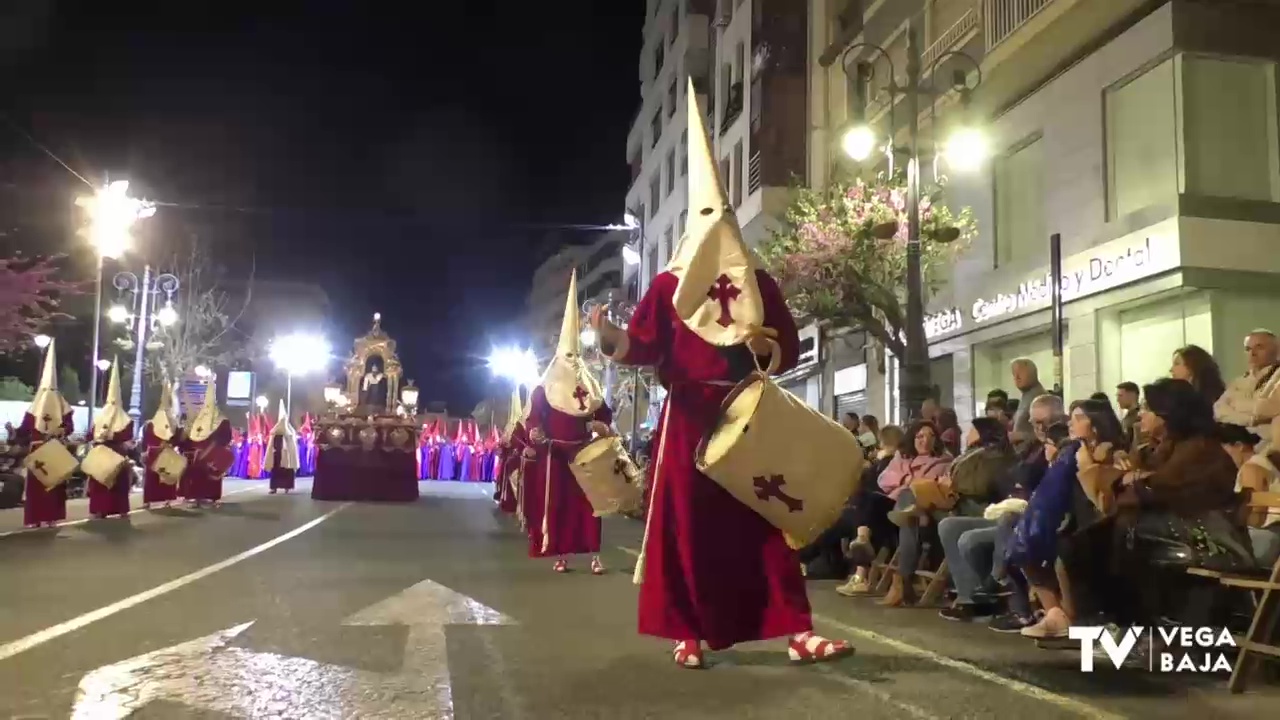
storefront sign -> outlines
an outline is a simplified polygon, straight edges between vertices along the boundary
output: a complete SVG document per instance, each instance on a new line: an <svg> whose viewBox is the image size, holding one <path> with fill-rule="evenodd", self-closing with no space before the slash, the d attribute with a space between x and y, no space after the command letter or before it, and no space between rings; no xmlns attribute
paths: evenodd
<svg viewBox="0 0 1280 720"><path fill-rule="evenodd" d="M1128 236L1066 259L1063 264L1063 271L1058 280L1064 302L1099 293L1175 268L1180 263L1176 224L1162 225ZM970 307L970 318L977 324L1041 309L1052 303L1052 275L1046 273L1021 283L1014 291L975 299ZM939 329L937 335L950 334L953 329ZM926 324L926 333L931 335Z"/></svg>
<svg viewBox="0 0 1280 720"><path fill-rule="evenodd" d="M953 307L946 310L926 316L924 320L925 335L927 339L933 339L937 337L955 332L961 329L963 321L963 316L958 307Z"/></svg>

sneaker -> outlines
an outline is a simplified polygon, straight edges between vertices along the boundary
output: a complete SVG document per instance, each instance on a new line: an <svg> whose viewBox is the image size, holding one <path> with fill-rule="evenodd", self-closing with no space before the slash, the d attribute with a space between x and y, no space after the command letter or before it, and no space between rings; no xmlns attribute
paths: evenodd
<svg viewBox="0 0 1280 720"><path fill-rule="evenodd" d="M995 608L987 603L957 603L951 607L940 610L939 615L944 619L958 622L985 621L991 619L995 614Z"/></svg>
<svg viewBox="0 0 1280 720"><path fill-rule="evenodd" d="M868 594L873 591L866 579L856 575L849 578L848 582L836 587L836 592L841 595L847 597L854 597Z"/></svg>
<svg viewBox="0 0 1280 720"><path fill-rule="evenodd" d="M1020 633L1023 628L1033 625L1036 621L1034 618L1022 616L1014 613L1005 613L992 618L988 624L988 628L995 632L1007 634L1015 634Z"/></svg>
<svg viewBox="0 0 1280 720"><path fill-rule="evenodd" d="M1035 624L1025 627L1020 631L1022 636L1039 640L1060 639L1068 637L1068 630L1071 624L1064 612L1059 608L1055 608L1046 612L1044 616Z"/></svg>

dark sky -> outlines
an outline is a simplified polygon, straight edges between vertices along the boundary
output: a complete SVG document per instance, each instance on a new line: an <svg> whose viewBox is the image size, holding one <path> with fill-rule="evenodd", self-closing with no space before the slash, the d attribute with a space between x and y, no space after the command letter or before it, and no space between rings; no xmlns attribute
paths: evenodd
<svg viewBox="0 0 1280 720"><path fill-rule="evenodd" d="M180 205L160 211L215 246L223 261L245 267L254 256L259 276L322 283L334 301L330 341L343 353L379 309L389 332L400 341L403 359L427 397L446 399L459 411L479 399L489 380L481 360L491 344L516 339L511 323L522 304L543 223L612 223L620 214L628 178L624 141L639 100L637 68L644 0L377 2L373 0L170 1L17 0L0 9L0 105L9 117L79 172L98 182L105 173L132 180L136 193ZM0 127L3 190L31 207L65 208L84 187L9 126Z"/></svg>

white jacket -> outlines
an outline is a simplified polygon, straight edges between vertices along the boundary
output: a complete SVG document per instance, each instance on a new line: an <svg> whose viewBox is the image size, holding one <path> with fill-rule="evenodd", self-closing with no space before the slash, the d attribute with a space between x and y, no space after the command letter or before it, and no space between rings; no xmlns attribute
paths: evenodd
<svg viewBox="0 0 1280 720"><path fill-rule="evenodd" d="M1261 438L1263 442L1256 451L1264 453L1264 447L1272 443L1270 419L1280 413L1280 394L1275 393L1280 384L1280 366L1274 366L1256 371L1251 371L1231 381L1223 394L1214 404L1214 413L1216 421L1244 426Z"/></svg>

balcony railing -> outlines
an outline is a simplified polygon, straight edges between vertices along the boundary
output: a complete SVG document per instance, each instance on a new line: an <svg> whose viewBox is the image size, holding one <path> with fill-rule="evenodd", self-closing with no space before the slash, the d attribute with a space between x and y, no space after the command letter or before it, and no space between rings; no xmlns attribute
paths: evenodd
<svg viewBox="0 0 1280 720"><path fill-rule="evenodd" d="M748 195L756 192L761 188L762 182L761 159L761 154L757 151L752 154L749 161L748 174Z"/></svg>
<svg viewBox="0 0 1280 720"><path fill-rule="evenodd" d="M931 68L941 55L961 45L969 34L977 30L979 17L977 9L971 9L963 15L960 19L944 32L927 48L922 57L922 66L926 69Z"/></svg>
<svg viewBox="0 0 1280 720"><path fill-rule="evenodd" d="M984 33L987 53L1010 36L1053 1L1054 0L984 0L983 7Z"/></svg>

